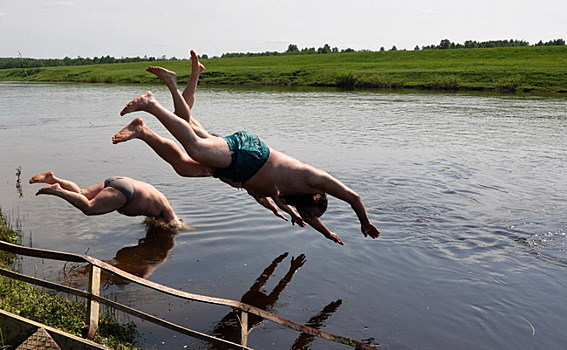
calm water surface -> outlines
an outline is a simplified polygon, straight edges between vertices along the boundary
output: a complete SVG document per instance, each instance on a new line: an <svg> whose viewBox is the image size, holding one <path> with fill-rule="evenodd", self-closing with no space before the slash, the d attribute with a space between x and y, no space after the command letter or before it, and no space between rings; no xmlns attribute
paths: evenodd
<svg viewBox="0 0 567 350"><path fill-rule="evenodd" d="M4 213L20 221L27 245L86 254L108 261L170 287L201 294L246 301L302 324L319 317L321 329L392 349L563 349L566 342L567 232L567 114L565 97L411 93L260 91L200 88L194 113L207 128L222 135L245 129L256 132L271 146L332 173L362 195L371 218L383 232L379 240L364 239L352 210L344 203L332 199L324 219L330 228L341 236L346 246L338 246L311 229L292 227L255 203L247 194L213 179L182 179L140 140L112 146L110 137L134 117L117 115L127 101L145 90L140 86L118 86L47 84L0 84L0 205ZM112 214L88 218L59 198L33 195L41 185L28 185L29 176L50 170L85 187L113 175L127 175L153 184L168 197L181 218L197 229L169 238L147 231L141 219ZM157 315L209 333L230 336L234 318L226 309L181 302L120 281L108 281L105 295ZM266 349L344 349L324 340L299 339L297 334L270 323L260 323L251 334L250 346ZM204 344L140 323L140 345L150 349L209 348ZM81 268L60 267L40 260L23 266L37 275L81 283ZM161 125L147 114L136 113L160 134L170 137ZM151 87L157 98L170 107L170 98L164 87ZM21 188L17 187L16 167L22 167Z"/></svg>

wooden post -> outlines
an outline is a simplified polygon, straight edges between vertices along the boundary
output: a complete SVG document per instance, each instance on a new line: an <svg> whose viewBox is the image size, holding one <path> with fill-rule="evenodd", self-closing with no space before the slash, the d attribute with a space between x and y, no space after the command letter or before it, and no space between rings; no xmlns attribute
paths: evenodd
<svg viewBox="0 0 567 350"><path fill-rule="evenodd" d="M240 341L241 345L246 347L247 346L248 338L248 314L246 311L242 310L241 309L240 318L241 337Z"/></svg>
<svg viewBox="0 0 567 350"><path fill-rule="evenodd" d="M91 264L91 268L88 289L89 297L87 297L87 312L86 331L84 337L90 340L94 339L96 332L98 328L100 306L98 301L94 300L91 296L100 296L100 285L101 269L96 266Z"/></svg>

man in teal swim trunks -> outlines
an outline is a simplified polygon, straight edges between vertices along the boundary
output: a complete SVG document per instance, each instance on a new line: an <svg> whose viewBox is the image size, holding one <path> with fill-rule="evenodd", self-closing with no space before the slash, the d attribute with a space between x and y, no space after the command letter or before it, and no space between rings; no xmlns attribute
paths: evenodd
<svg viewBox="0 0 567 350"><path fill-rule="evenodd" d="M256 174L261 167L265 164L269 157L270 151L268 147L255 135L246 131L240 131L224 138L228 145L232 158L231 165L227 168L217 168L212 175L217 178L224 178L228 179L236 184L242 184L246 182Z"/></svg>
<svg viewBox="0 0 567 350"><path fill-rule="evenodd" d="M165 196L150 184L127 177L113 176L104 181L82 189L74 182L56 177L52 171L33 176L28 183L45 183L50 185L39 189L36 195L45 194L57 196L65 200L88 216L105 214L115 211L127 216L146 216L162 222L174 228L180 228L182 223L177 217L173 209Z"/></svg>
<svg viewBox="0 0 567 350"><path fill-rule="evenodd" d="M339 244L343 244L341 238L329 230L320 218L327 206L326 193L349 203L359 220L363 235L377 238L380 234L378 230L370 221L361 197L347 186L326 172L268 147L254 135L248 132L240 132L223 138L209 134L191 115L192 102L186 93L190 89L186 88L183 94L177 89L176 73L159 67L150 67L149 71L157 75L168 87L173 96L175 113L168 110L159 103L151 92L147 92L135 98L121 111L121 115L137 111L145 111L155 116L172 134L181 144L186 152L180 149L175 143L156 134L140 118L136 118L113 137L113 143L118 143L137 138L145 142L181 176L194 177L214 176L234 187L243 188L262 205L271 210L278 216L287 220L274 204L291 216L292 223L303 226L307 223L329 239ZM193 65L193 72L205 70L203 66L199 64L196 56L192 51Z"/></svg>

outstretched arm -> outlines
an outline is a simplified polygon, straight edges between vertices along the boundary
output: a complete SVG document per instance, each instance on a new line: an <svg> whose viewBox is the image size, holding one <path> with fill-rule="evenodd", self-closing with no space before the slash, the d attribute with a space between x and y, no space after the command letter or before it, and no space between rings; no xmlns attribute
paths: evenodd
<svg viewBox="0 0 567 350"><path fill-rule="evenodd" d="M366 209L360 196L355 192L344 184L327 173L320 171L317 175L313 175L311 181L311 186L330 195L342 200L348 203L356 214L361 225L361 231L365 237L369 236L372 238L377 238L380 234L375 225L371 223L368 217Z"/></svg>
<svg viewBox="0 0 567 350"><path fill-rule="evenodd" d="M275 196L277 197L272 197L272 199L276 204L279 208L283 210L291 216L292 221L292 225L297 224L301 227L305 227L306 225L305 221L303 219L297 212L294 208L285 203L279 196Z"/></svg>
<svg viewBox="0 0 567 350"><path fill-rule="evenodd" d="M314 217L306 217L308 216L304 217L305 222L315 229L321 233L327 238L341 245L345 245L344 244L340 237L329 230L320 218Z"/></svg>
<svg viewBox="0 0 567 350"><path fill-rule="evenodd" d="M254 197L255 200L261 205L271 211L278 217L282 218L283 220L288 221L288 219L283 215L269 198L263 197L262 198Z"/></svg>

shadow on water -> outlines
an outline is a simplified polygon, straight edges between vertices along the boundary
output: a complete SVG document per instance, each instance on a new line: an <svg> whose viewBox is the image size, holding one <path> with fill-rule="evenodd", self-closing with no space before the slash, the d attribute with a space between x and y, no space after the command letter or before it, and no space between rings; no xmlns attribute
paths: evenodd
<svg viewBox="0 0 567 350"><path fill-rule="evenodd" d="M290 282L295 273L305 264L306 258L304 254L292 258L287 272L270 293L265 292L265 287L269 280L280 263L282 263L290 254L286 252L275 258L269 266L265 269L246 293L241 298L242 302L270 312L274 312L274 308L281 294ZM239 312L233 311L224 316L221 321L216 323L213 330L214 335L233 342L238 342L240 337ZM324 322L336 311L343 302L339 299L328 304L317 314L310 318L306 325L316 329L319 329L324 326ZM308 349L315 337L312 335L302 333L296 339L290 349ZM248 320L248 329L251 330L261 324L262 318L258 316L250 314ZM224 349L218 345L212 344L212 349Z"/></svg>
<svg viewBox="0 0 567 350"><path fill-rule="evenodd" d="M152 220L146 220L146 234L144 238L139 239L135 246L126 246L117 251L113 258L105 262L126 272L142 278L147 278L153 274L168 258L175 244L174 240L177 233ZM65 282L72 286L78 286L86 284L89 271L89 265L72 265L63 272ZM107 287L112 285L123 286L131 283L118 276L104 272L101 277L103 284Z"/></svg>

